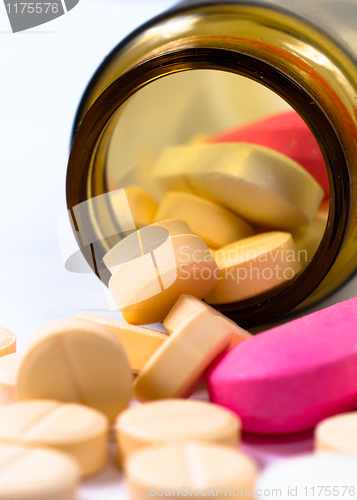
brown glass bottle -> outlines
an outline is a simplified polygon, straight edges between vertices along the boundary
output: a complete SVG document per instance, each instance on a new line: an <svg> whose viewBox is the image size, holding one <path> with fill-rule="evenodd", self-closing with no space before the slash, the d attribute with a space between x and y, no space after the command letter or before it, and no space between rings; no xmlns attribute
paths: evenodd
<svg viewBox="0 0 357 500"><path fill-rule="evenodd" d="M274 319L301 304L309 306L336 290L354 274L357 268L357 102L357 3L339 0L295 0L262 1L254 0L238 1L191 0L183 2L140 27L116 47L99 68L89 84L80 104L74 126L72 147L68 166L67 185L68 210L109 191L106 177L107 155L114 129L129 98L149 84L169 75L195 70L218 70L244 76L265 86L280 96L301 115L314 135L325 159L330 185L330 205L329 218L324 236L313 260L303 273L285 287L239 303L221 305L219 309L245 327L255 326ZM80 213L80 224L86 233L86 241L94 243L97 262L93 264L93 243L85 244L78 238L82 251L102 281L108 281L110 275L103 268L101 258L121 237L108 205L103 202L99 207L93 203Z"/></svg>

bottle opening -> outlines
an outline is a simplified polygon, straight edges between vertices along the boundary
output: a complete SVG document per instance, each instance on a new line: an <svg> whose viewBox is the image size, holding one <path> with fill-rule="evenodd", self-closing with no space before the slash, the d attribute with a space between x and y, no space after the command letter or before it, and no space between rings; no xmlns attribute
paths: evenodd
<svg viewBox="0 0 357 500"><path fill-rule="evenodd" d="M75 230L80 233L80 226L85 227L87 244L80 245L87 260L103 282L110 283L115 264L106 265L106 257L118 243L137 236L132 255L137 252L147 260L152 272L147 278L150 291L154 295L165 286L155 250L140 243L142 227L174 219L190 226L191 241L181 237L184 247L193 245L193 236L203 242L204 248L200 246L197 280L207 284L199 293L212 305L240 322L242 326L260 324L279 315L297 305L313 291L327 273L337 255L341 240L334 237L345 226L336 224L336 214L329 204L329 195L336 201L341 195L345 175L335 174L345 161L339 140L324 111L305 89L273 67L241 54L233 60L231 51L204 49L187 50L158 56L127 72L103 93L88 112L75 138L70 159L67 184L68 201ZM185 266L179 235L164 225L168 240L172 241L171 256ZM172 266L164 255L160 257L171 273ZM151 247L156 236L156 229L146 243ZM328 210L333 216L335 222L327 224ZM166 286L172 286L172 272ZM217 287L207 286L216 279ZM124 280L119 287L125 291ZM74 213L83 202L82 210Z"/></svg>
<svg viewBox="0 0 357 500"><path fill-rule="evenodd" d="M311 262L325 231L328 215L328 177L323 156L313 135L295 110L272 90L243 76L216 70L193 70L164 77L149 84L130 98L121 109L111 133L106 159L105 176L111 212L119 228L128 202L137 229L168 219L180 219L187 223L193 233L203 238L221 270L219 278L222 283L208 297L212 304L237 302L286 285L298 276ZM210 275L210 269L202 268L204 276ZM243 196L241 183L248 192ZM118 190L125 188L125 195Z"/></svg>

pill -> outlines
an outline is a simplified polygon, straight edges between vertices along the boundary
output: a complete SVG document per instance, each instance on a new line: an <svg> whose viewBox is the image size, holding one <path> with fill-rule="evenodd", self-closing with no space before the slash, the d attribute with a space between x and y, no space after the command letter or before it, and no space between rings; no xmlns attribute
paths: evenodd
<svg viewBox="0 0 357 500"><path fill-rule="evenodd" d="M62 403L55 401L37 400L31 401L19 402L0 408L0 443L9 443L27 446L41 446L55 448L71 455L78 463L82 475L86 476L96 473L103 467L106 460L107 444L109 425L108 420L104 414L91 408L75 403Z"/></svg>
<svg viewBox="0 0 357 500"><path fill-rule="evenodd" d="M148 228L142 228L139 230L132 233L124 238L109 250L103 258L103 262L113 275L113 273L120 264L137 258L147 253L145 245L150 247L154 241L159 246L169 235L172 236L186 234L193 234L186 222L175 219L170 219L151 224ZM155 227L159 229L150 229Z"/></svg>
<svg viewBox="0 0 357 500"><path fill-rule="evenodd" d="M240 344L226 354L209 372L207 382L211 401L226 407L236 412L243 421L243 430L262 433L283 433L296 432L311 428L322 420L335 414L355 409L357 399L357 357L356 344L357 298L353 298L264 332Z"/></svg>
<svg viewBox="0 0 357 500"><path fill-rule="evenodd" d="M6 329L2 327L0 327L0 357L2 357L16 352L16 337L13 333Z"/></svg>
<svg viewBox="0 0 357 500"><path fill-rule="evenodd" d="M193 235L168 236L160 246L155 247L139 258L122 264L116 269L109 282L109 289L123 317L128 323L141 325L155 323L164 319L181 294L188 294L203 298L215 285L219 276L218 268L207 246L200 237Z"/></svg>
<svg viewBox="0 0 357 500"><path fill-rule="evenodd" d="M132 376L129 362L121 342L109 331L104 326L79 318L57 320L39 329L33 337L29 340L22 353L18 369L16 383L16 392L19 400L47 399L65 402L77 402L94 408L104 413L108 418L110 423L114 422L117 415L129 405L132 389Z"/></svg>
<svg viewBox="0 0 357 500"><path fill-rule="evenodd" d="M175 398L189 396L201 382L204 372L214 359L229 348L234 334L234 327L222 317L208 314L204 311L200 311L192 317L190 317L178 327L158 349L144 367L134 384L134 396L140 401L146 401L156 399Z"/></svg>
<svg viewBox="0 0 357 500"><path fill-rule="evenodd" d="M303 266L299 261L300 257L297 251L291 234L282 232L268 232L253 236L223 247L214 253L215 260L220 269L220 276L215 288L204 298L208 303L213 304L229 303L243 300L273 289L293 279Z"/></svg>
<svg viewBox="0 0 357 500"><path fill-rule="evenodd" d="M116 434L118 446L118 459L119 463L133 452L142 447L160 445L168 441L202 441L219 443L223 445L236 447L240 439L240 420L234 413L217 405L200 401L177 399L171 399L160 401L149 402L131 408L123 412L118 418L116 424Z"/></svg>
<svg viewBox="0 0 357 500"><path fill-rule="evenodd" d="M357 458L347 456L328 454L318 454L314 455L307 455L286 460L281 460L274 464L267 467L258 478L256 485L257 497L265 500L274 497L281 497L282 499L293 498L300 500L314 500L318 498L326 500L332 496L350 498L354 497L356 493L357 483L356 472L357 462Z"/></svg>
<svg viewBox="0 0 357 500"><path fill-rule="evenodd" d="M158 206L156 202L145 189L139 186L133 185L124 188L126 196L134 222L137 227L149 225L153 222L153 218L157 210ZM113 212L119 216L123 210L123 198L122 194L119 190L110 196L110 201Z"/></svg>
<svg viewBox="0 0 357 500"><path fill-rule="evenodd" d="M286 156L271 149L251 144L241 143L223 143L219 144L184 145L172 146L165 149L154 167L153 176L167 189L175 189L179 182L182 188L186 181L187 191L195 190L196 194L210 198L234 211L245 219L257 225L271 226L277 229L289 229L309 224L318 208L324 195L323 190L311 175L297 163Z"/></svg>
<svg viewBox="0 0 357 500"><path fill-rule="evenodd" d="M77 463L69 456L61 452L54 450L38 448L31 448L9 444L0 443L0 498L4 500L77 500L77 489L79 478L79 471Z"/></svg>
<svg viewBox="0 0 357 500"><path fill-rule="evenodd" d="M319 423L315 430L315 449L319 451L327 451L344 454L348 453L357 454L357 412L352 412L344 414L338 415L326 419Z"/></svg>
<svg viewBox="0 0 357 500"><path fill-rule="evenodd" d="M78 314L77 317L81 317L88 320L93 321L104 326L114 334L122 343L130 362L131 368L133 373L138 374L146 363L158 348L167 338L167 334L146 328L134 325L131 325L121 321L117 321L102 317L90 314Z"/></svg>
<svg viewBox="0 0 357 500"><path fill-rule="evenodd" d="M192 496L200 498L213 495L219 498L225 498L229 496L239 496L239 498L252 498L254 483L257 473L257 466L252 459L227 446L189 442L180 444L173 444L160 447L144 448L130 455L125 465L128 480L130 500L142 500L148 498L148 494L162 496Z"/></svg>
<svg viewBox="0 0 357 500"><path fill-rule="evenodd" d="M16 401L16 395L15 386L19 361L19 353L14 353L0 358L0 406L12 403Z"/></svg>
<svg viewBox="0 0 357 500"><path fill-rule="evenodd" d="M156 221L169 218L177 218L186 221L194 233L202 238L209 247L218 248L243 238L253 235L255 231L252 226L236 215L215 203L193 194L176 191L166 193L155 216Z"/></svg>
<svg viewBox="0 0 357 500"><path fill-rule="evenodd" d="M295 244L300 256L300 261L303 267L307 267L313 258L325 232L328 215L328 208L323 208L316 213L310 225L292 231L292 236Z"/></svg>
<svg viewBox="0 0 357 500"><path fill-rule="evenodd" d="M181 295L181 296L162 323L168 333L172 333L182 326L183 323L190 321L193 317L202 313L209 316L220 317L227 322L227 324L232 330L234 334L232 338L231 345L230 347L233 347L239 343L251 337L251 334L238 326L238 325L215 309L195 297L187 295Z"/></svg>
<svg viewBox="0 0 357 500"><path fill-rule="evenodd" d="M289 111L274 115L251 124L226 131L210 139L209 142L215 143L240 142L256 144L270 148L287 156L301 165L312 175L324 190L327 195L329 191L329 185L327 172L323 156L311 131L301 117L294 111Z"/></svg>

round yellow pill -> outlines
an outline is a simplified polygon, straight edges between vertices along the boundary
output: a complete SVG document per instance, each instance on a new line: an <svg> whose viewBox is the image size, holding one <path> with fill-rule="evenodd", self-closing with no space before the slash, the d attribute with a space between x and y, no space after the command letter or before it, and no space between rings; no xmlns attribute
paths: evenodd
<svg viewBox="0 0 357 500"><path fill-rule="evenodd" d="M77 488L79 480L79 471L77 463L68 455L54 450L38 448L31 448L10 444L0 443L0 498L4 500L77 500Z"/></svg>
<svg viewBox="0 0 357 500"><path fill-rule="evenodd" d="M176 191L172 191L165 194L163 199L155 216L155 221L174 217L186 221L194 233L199 236L205 241L207 245L213 248L218 248L238 240L245 238L254 234L254 230L252 226L236 215L215 203L195 195L188 193Z"/></svg>
<svg viewBox="0 0 357 500"><path fill-rule="evenodd" d="M159 246L169 235L172 236L186 234L193 234L186 222L175 219L171 219L158 222L134 232L123 239L110 249L103 258L103 262L112 274L120 264L138 258L148 252L146 247L152 247L154 242ZM160 228L158 229L149 229L151 228Z"/></svg>
<svg viewBox="0 0 357 500"><path fill-rule="evenodd" d="M94 408L104 413L112 424L120 412L128 406L132 390L132 376L129 361L122 345L118 339L103 326L80 318L73 318L54 321L40 329L30 340L22 353L16 379L16 391L19 400L50 399L66 402L77 402Z"/></svg>
<svg viewBox="0 0 357 500"><path fill-rule="evenodd" d="M171 146L165 149L154 167L153 176L167 189L177 189L185 184L198 195L207 197L227 207L254 224L281 229L288 229L304 226L310 223L324 195L324 191L311 175L302 167L288 157L269 148L247 143L222 143L218 144L203 144Z"/></svg>
<svg viewBox="0 0 357 500"><path fill-rule="evenodd" d="M150 402L128 409L119 416L116 423L116 432L118 447L118 461L125 459L133 452L142 447L162 444L167 441L202 441L213 442L236 447L240 437L241 423L238 417L231 411L214 404L199 401L179 399L169 399L167 400Z"/></svg>
<svg viewBox="0 0 357 500"><path fill-rule="evenodd" d="M213 304L229 303L243 300L255 296L279 286L293 279L302 268L301 262L291 234L280 232L268 232L249 237L215 251L214 257L220 269L220 276L215 288L204 298L208 303Z"/></svg>
<svg viewBox="0 0 357 500"><path fill-rule="evenodd" d="M69 454L77 461L82 475L86 476L96 473L104 466L106 459L109 426L108 419L102 413L79 404L67 404L54 401L38 400L36 401L19 402L0 408L0 443L9 443L27 446L42 446L54 448Z"/></svg>
<svg viewBox="0 0 357 500"><path fill-rule="evenodd" d="M136 227L145 226L151 223L158 207L156 202L145 189L136 185L131 185L125 188L125 193L130 209ZM120 217L123 209L123 198L122 194L119 190L117 193L113 193L110 197L110 202L114 213Z"/></svg>
<svg viewBox="0 0 357 500"><path fill-rule="evenodd" d="M195 297L187 295L181 295L169 313L163 321L163 325L168 333L171 334L190 318L192 319L195 315L202 313L213 316L218 316L222 318L232 330L234 334L232 338L231 347L233 347L239 343L251 337L252 335L215 309Z"/></svg>
<svg viewBox="0 0 357 500"><path fill-rule="evenodd" d="M0 327L0 357L2 357L16 352L16 337L13 333L6 329L2 327Z"/></svg>
<svg viewBox="0 0 357 500"><path fill-rule="evenodd" d="M142 449L130 455L125 465L129 486L129 494L130 500L143 500L155 495L160 496L192 496L200 498L212 496L223 498L238 496L242 498L252 498L254 490L254 483L257 473L257 467L254 461L248 457L227 446L187 442L187 443Z"/></svg>
<svg viewBox="0 0 357 500"><path fill-rule="evenodd" d="M223 352L229 348L234 335L232 326L223 317L207 314L203 310L195 315L186 319L169 337L164 344L160 346L144 367L134 384L134 396L140 401L190 396L201 380L204 372L211 362Z"/></svg>
<svg viewBox="0 0 357 500"><path fill-rule="evenodd" d="M14 353L0 358L0 406L12 403L16 401L16 393L15 388L17 373L19 362L19 353Z"/></svg>
<svg viewBox="0 0 357 500"><path fill-rule="evenodd" d="M115 271L109 282L109 289L123 317L128 323L140 325L154 323L163 320L181 294L190 294L202 299L215 285L219 276L218 268L207 246L200 237L193 235L168 236L165 241L158 246L149 247L148 253L139 258L121 264ZM151 225L144 229L153 229Z"/></svg>
<svg viewBox="0 0 357 500"><path fill-rule="evenodd" d="M338 453L348 453L357 454L357 412L352 412L344 414L338 415L326 419L319 423L315 430L315 449L319 451L328 451Z"/></svg>
<svg viewBox="0 0 357 500"><path fill-rule="evenodd" d="M151 329L129 324L122 321L117 321L102 317L89 314L78 314L77 317L81 317L88 320L93 321L104 326L112 332L122 343L129 359L131 367L133 373L138 374L146 363L162 343L166 341L168 335Z"/></svg>

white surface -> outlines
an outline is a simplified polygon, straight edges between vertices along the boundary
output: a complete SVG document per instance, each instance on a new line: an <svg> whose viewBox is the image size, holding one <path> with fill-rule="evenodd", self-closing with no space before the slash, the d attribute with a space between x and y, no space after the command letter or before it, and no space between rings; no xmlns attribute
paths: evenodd
<svg viewBox="0 0 357 500"><path fill-rule="evenodd" d="M0 324L16 333L20 345L36 328L49 321L62 317L72 316L81 310L105 310L107 306L101 283L94 275L73 274L64 270L57 238L57 221L65 210L65 180L69 141L73 118L82 93L91 76L104 57L124 36L146 20L173 4L173 0L96 0L81 0L77 7L67 14L48 24L23 33L12 34L3 2L0 6L0 55L1 71L0 156L1 172L0 195L0 232L1 236L0 259ZM81 490L80 500L107 500L127 497L120 473L112 464L101 475L85 482ZM311 449L310 437L290 444L283 442L273 443L268 440L246 444L245 448L263 461ZM339 300L356 295L357 283L352 283L339 294ZM110 317L119 317L119 313L110 313Z"/></svg>
<svg viewBox="0 0 357 500"><path fill-rule="evenodd" d="M267 500L273 496L273 490L276 489L275 497L287 498L292 497L298 500L304 499L309 500L313 500L317 497L323 500L327 500L330 496L351 498L355 496L357 484L356 474L357 460L356 456L347 456L325 453L327 454L319 454L315 457L307 456L275 464L266 470L258 482L257 487L257 492L261 489L260 500ZM277 494L277 489L281 490L280 494Z"/></svg>
<svg viewBox="0 0 357 500"><path fill-rule="evenodd" d="M96 310L108 307L101 284L94 275L73 274L64 270L57 235L57 220L66 209L65 196L65 180L71 127L79 100L90 78L107 53L125 36L142 23L172 5L174 0L96 0L81 0L77 6L67 14L49 23L25 32L12 34L3 2L0 6L0 58L1 70L0 159L2 179L0 185L0 231L2 244L0 250L0 323L16 333L20 345L38 326L57 318L71 316L80 310Z"/></svg>

